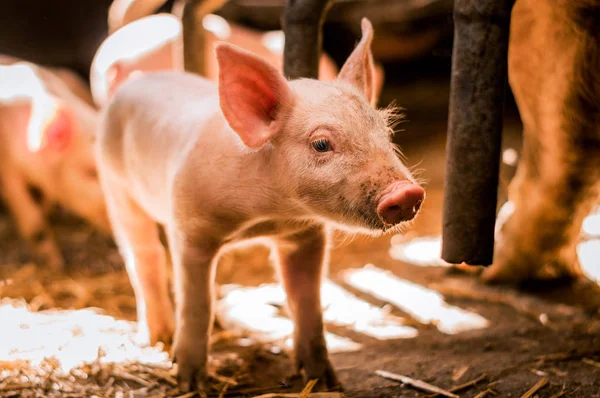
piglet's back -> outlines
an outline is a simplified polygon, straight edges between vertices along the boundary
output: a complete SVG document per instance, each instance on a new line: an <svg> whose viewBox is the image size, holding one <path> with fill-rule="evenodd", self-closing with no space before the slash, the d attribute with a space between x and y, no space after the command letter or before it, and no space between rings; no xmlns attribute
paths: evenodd
<svg viewBox="0 0 600 398"><path fill-rule="evenodd" d="M132 194L142 202L152 199L152 203L144 203L145 209L156 217L161 218L158 210L159 204L167 201L170 194L165 188L172 186L172 180L179 169L186 161L190 149L200 147L206 148L206 154L199 154L208 161L215 146L196 144L200 141L213 140L215 134L223 134L225 121L220 110L217 87L214 83L192 74L168 71L151 73L128 81L119 88L103 114L97 145L98 159L113 177L129 187Z"/></svg>
<svg viewBox="0 0 600 398"><path fill-rule="evenodd" d="M183 154L192 146L211 124L211 119L222 119L219 103L217 87L214 83L193 74L179 72L167 71L151 73L128 81L120 87L104 113L100 135L101 152L111 159L103 159L110 162L112 168L116 171L125 173L128 168L138 170L148 167L165 170L171 169L173 160L181 159Z"/></svg>

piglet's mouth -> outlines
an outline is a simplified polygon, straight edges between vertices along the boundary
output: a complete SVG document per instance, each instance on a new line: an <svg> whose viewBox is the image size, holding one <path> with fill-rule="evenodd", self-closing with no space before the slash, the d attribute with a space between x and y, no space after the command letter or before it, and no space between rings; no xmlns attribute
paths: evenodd
<svg viewBox="0 0 600 398"><path fill-rule="evenodd" d="M425 197L425 192L422 187L407 180L401 180L393 183L386 189L384 194L380 199L377 208L377 214L386 225L394 225L411 220L415 217L419 210Z"/></svg>

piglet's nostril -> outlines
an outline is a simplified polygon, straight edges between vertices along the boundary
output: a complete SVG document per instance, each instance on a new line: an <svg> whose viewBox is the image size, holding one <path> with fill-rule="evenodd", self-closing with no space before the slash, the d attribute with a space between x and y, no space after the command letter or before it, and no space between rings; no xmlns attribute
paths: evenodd
<svg viewBox="0 0 600 398"><path fill-rule="evenodd" d="M403 182L404 183L394 183L384 196L380 199L377 211L382 220L388 224L397 224L404 221L408 221L415 217L420 208L425 195L423 188L415 184Z"/></svg>
<svg viewBox="0 0 600 398"><path fill-rule="evenodd" d="M420 200L415 204L414 209L413 208L415 214L419 211L421 206L423 202L423 199Z"/></svg>

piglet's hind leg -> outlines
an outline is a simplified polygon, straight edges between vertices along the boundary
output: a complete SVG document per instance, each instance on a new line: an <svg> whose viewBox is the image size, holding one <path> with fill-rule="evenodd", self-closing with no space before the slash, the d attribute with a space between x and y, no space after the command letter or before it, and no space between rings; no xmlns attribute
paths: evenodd
<svg viewBox="0 0 600 398"><path fill-rule="evenodd" d="M162 341L167 347L171 345L174 330L173 309L168 293L168 280L165 249L160 241L158 227L155 221L151 218L135 203L131 199L123 188L119 184L105 182L103 184L109 214L113 227L116 240L124 260L135 295L139 328L139 337L144 344L149 341L152 345Z"/></svg>

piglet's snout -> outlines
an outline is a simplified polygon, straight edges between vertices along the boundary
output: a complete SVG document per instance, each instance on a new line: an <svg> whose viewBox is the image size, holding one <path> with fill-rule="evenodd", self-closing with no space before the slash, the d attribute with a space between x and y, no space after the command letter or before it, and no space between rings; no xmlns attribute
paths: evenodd
<svg viewBox="0 0 600 398"><path fill-rule="evenodd" d="M418 211L425 196L425 192L422 187L406 180L401 180L393 183L387 188L384 194L379 201L377 209L377 213L385 223L394 225L404 221L408 221L414 218Z"/></svg>

